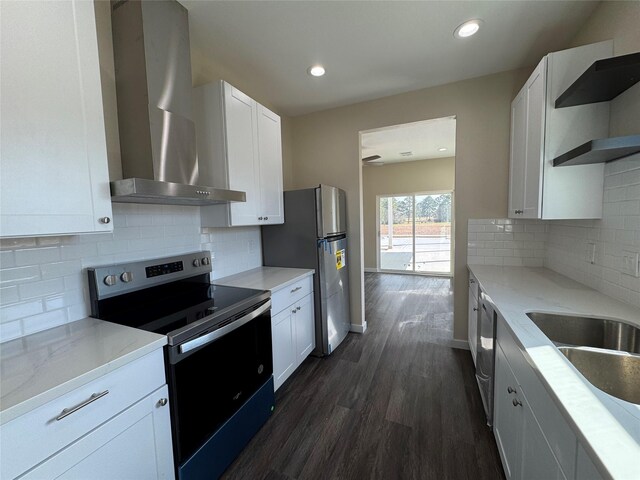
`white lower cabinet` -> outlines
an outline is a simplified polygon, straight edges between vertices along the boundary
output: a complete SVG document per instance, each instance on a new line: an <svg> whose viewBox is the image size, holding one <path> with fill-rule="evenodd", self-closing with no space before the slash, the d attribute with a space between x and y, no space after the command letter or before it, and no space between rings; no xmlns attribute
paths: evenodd
<svg viewBox="0 0 640 480"><path fill-rule="evenodd" d="M523 389L510 367L506 357L499 345L496 349L495 365L494 432L507 479L560 480L566 478L547 441L528 402Z"/></svg>
<svg viewBox="0 0 640 480"><path fill-rule="evenodd" d="M469 285L468 310L468 341L470 350L474 364L476 363L477 348L478 316L478 285L476 280L470 272Z"/></svg>
<svg viewBox="0 0 640 480"><path fill-rule="evenodd" d="M23 476L24 480L45 478L56 479L78 479L110 480L115 478L156 479L169 479L174 477L169 408L161 400L168 398L168 388L164 386L91 432Z"/></svg>
<svg viewBox="0 0 640 480"><path fill-rule="evenodd" d="M289 376L293 371L295 367L296 357L294 335L294 320L293 315L290 310L285 310L272 317L272 344L273 364L274 386L276 390Z"/></svg>
<svg viewBox="0 0 640 480"><path fill-rule="evenodd" d="M313 350L315 346L315 328L314 301L312 286L312 276L308 276L291 285L272 293L272 342L274 386L276 391Z"/></svg>
<svg viewBox="0 0 640 480"><path fill-rule="evenodd" d="M40 479L44 478L93 479L131 478L142 479L174 479L172 440L168 396L164 368L163 349L159 349L58 397L0 426L1 457L0 478Z"/></svg>

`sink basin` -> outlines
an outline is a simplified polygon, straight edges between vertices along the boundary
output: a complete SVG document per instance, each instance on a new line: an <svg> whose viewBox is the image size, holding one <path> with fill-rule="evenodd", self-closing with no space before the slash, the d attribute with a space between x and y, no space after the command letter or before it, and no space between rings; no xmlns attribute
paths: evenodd
<svg viewBox="0 0 640 480"><path fill-rule="evenodd" d="M557 344L583 346L608 349L640 354L640 328L620 321L597 318L545 313L541 312L530 312L526 314L550 340Z"/></svg>
<svg viewBox="0 0 640 480"><path fill-rule="evenodd" d="M621 352L603 351L586 348L560 346L559 349L565 356L586 379L597 388L617 398L636 404L640 404L640 356Z"/></svg>

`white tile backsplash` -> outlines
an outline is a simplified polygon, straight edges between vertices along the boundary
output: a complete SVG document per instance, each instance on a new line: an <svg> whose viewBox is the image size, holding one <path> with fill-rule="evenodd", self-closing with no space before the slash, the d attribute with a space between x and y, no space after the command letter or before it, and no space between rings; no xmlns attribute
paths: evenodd
<svg viewBox="0 0 640 480"><path fill-rule="evenodd" d="M555 220L551 221L495 219L469 220L468 264L544 266L624 302L640 307L640 279L622 272L622 259L624 251L640 253L640 154L607 164L605 168L603 219L597 220ZM595 244L595 262L590 262L589 244ZM504 224L504 233L495 232L495 228ZM513 241L503 236L513 231ZM485 234L493 231L493 240Z"/></svg>
<svg viewBox="0 0 640 480"><path fill-rule="evenodd" d="M622 301L640 306L640 280L622 272L622 259L623 251L640 252L640 172L640 155L635 155L605 165L605 184L603 218L599 220L575 221L548 221L549 228L545 266ZM595 263L590 263L587 252L587 243L595 243Z"/></svg>
<svg viewBox="0 0 640 480"><path fill-rule="evenodd" d="M547 225L543 222L536 220L504 219L471 219L468 223L468 257L467 264L522 266L543 266L545 254L545 245L547 237Z"/></svg>
<svg viewBox="0 0 640 480"><path fill-rule="evenodd" d="M90 314L85 267L94 266L166 256L200 250L211 250L213 257L213 279L260 266L262 262L260 227L224 228L201 228L199 207L124 204L113 204L113 233L72 236L0 239L0 341L5 341L82 318Z"/></svg>

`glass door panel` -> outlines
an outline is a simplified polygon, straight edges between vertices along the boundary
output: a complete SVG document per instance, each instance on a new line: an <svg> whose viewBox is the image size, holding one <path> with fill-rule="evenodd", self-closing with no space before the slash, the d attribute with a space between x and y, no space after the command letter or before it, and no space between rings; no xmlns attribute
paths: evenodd
<svg viewBox="0 0 640 480"><path fill-rule="evenodd" d="M392 270L401 271L412 270L413 260L413 195L403 196L380 197L380 223L379 227L380 243L380 268L384 270Z"/></svg>
<svg viewBox="0 0 640 480"><path fill-rule="evenodd" d="M379 197L379 266L381 270L444 274L451 274L451 239L452 193L442 193L440 194L419 194L399 196Z"/></svg>

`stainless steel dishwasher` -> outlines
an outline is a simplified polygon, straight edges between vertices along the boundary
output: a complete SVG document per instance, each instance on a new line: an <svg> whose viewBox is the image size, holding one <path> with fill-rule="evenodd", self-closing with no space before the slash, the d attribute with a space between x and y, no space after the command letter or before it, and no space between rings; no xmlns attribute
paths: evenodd
<svg viewBox="0 0 640 480"><path fill-rule="evenodd" d="M494 364L495 354L494 344L495 344L496 320L496 315L490 298L480 289L479 302L480 311L477 338L476 379L478 384L487 418L487 425L492 427L493 417Z"/></svg>

